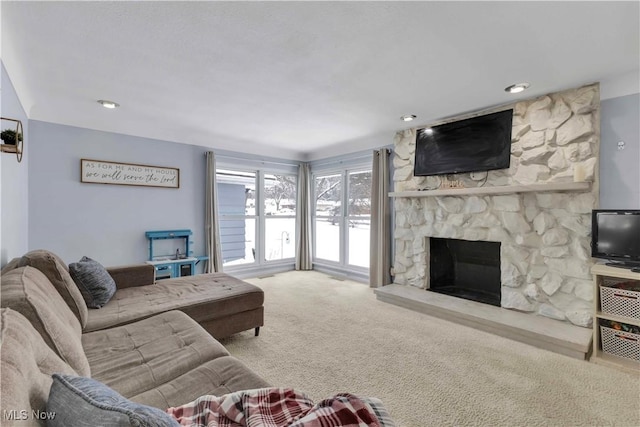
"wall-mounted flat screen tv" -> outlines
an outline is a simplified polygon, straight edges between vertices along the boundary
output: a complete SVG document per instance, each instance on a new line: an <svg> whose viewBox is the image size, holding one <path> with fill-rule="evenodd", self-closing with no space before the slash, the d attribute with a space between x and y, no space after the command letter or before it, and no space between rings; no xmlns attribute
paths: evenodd
<svg viewBox="0 0 640 427"><path fill-rule="evenodd" d="M424 176L504 169L509 168L510 162L513 109L507 110L453 122L418 130L417 134L414 173L415 176Z"/></svg>

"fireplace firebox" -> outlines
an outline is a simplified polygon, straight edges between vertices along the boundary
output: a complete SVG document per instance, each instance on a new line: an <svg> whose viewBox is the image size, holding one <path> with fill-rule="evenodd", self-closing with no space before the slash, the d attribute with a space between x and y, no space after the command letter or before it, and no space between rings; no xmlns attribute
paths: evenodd
<svg viewBox="0 0 640 427"><path fill-rule="evenodd" d="M471 241L454 239L430 238L430 275L429 290L457 297L497 306L501 306L500 242Z"/></svg>

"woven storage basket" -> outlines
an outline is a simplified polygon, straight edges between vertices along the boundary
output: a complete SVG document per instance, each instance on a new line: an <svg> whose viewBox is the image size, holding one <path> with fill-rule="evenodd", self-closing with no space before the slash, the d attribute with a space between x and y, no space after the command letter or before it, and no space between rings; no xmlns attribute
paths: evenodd
<svg viewBox="0 0 640 427"><path fill-rule="evenodd" d="M601 335L602 349L605 353L634 360L640 362L640 335L628 332L617 330L600 325Z"/></svg>
<svg viewBox="0 0 640 427"><path fill-rule="evenodd" d="M601 311L604 313L627 317L629 318L640 319L640 292L615 288L606 286L609 282L604 282L606 283L600 286L601 304Z"/></svg>

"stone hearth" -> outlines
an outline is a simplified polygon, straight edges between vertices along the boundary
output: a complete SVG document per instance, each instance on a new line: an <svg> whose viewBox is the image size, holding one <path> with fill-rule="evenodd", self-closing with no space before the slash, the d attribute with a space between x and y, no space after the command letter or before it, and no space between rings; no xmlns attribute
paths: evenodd
<svg viewBox="0 0 640 427"><path fill-rule="evenodd" d="M598 194L599 110L599 86L595 84L514 104L511 164L510 169L477 173L466 173L448 177L462 182L465 188L510 186L572 182L575 178L592 182L587 191L546 191L491 195L455 195L424 197L404 197L402 192L435 189L441 186L442 177L414 177L415 129L398 132L394 142L394 190L401 193L395 199L395 256L393 270L395 284L429 289L429 237L500 242L501 307L587 327L591 327L593 290L590 272L591 261L590 252L591 210L597 206ZM495 108L474 115L487 114ZM468 115L447 121L472 117Z"/></svg>
<svg viewBox="0 0 640 427"><path fill-rule="evenodd" d="M587 359L591 350L592 330L539 316L533 322L531 315L476 302L425 291L415 287L395 284L378 288L374 290L379 300L385 302L429 315L451 321L551 351L582 360Z"/></svg>

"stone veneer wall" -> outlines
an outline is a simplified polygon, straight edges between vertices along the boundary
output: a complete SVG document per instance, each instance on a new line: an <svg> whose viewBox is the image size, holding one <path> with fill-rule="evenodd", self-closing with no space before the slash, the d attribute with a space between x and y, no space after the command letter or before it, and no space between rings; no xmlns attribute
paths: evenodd
<svg viewBox="0 0 640 427"><path fill-rule="evenodd" d="M591 191L519 193L490 196L399 197L395 198L395 255L393 271L396 283L425 288L429 288L429 237L501 242L502 307L540 315L586 327L591 326L593 291L590 270L592 264L590 254L591 210L598 206L598 157L600 140L599 85L594 84L519 102L514 104L511 164L509 169L477 173L456 174L452 179L461 180L465 187L496 186L573 181L575 173L592 182ZM415 129L397 132L394 142L394 191L437 189L443 177L413 177L413 169L416 135ZM503 107L474 114L478 115L506 109ZM447 121L472 117L468 115Z"/></svg>

